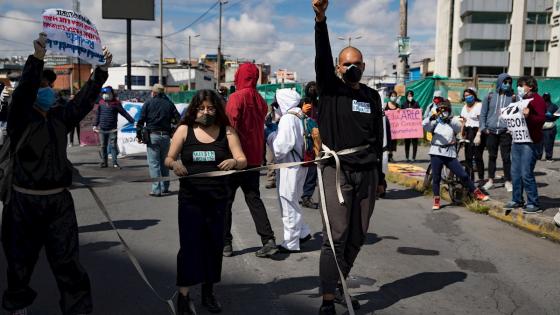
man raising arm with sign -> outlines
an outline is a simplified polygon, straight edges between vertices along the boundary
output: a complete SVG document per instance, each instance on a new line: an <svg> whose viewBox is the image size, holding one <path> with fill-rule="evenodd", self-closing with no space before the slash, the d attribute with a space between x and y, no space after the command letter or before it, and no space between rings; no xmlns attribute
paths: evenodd
<svg viewBox="0 0 560 315"><path fill-rule="evenodd" d="M68 159L66 149L68 131L72 128L90 112L108 75L107 69L113 59L111 54L105 47L104 52L106 63L96 68L93 74L77 95L65 106L57 106L55 91L51 88L55 78L48 78L43 70L47 36L43 33L34 41L35 53L27 58L20 83L14 92L10 105L8 119L8 131L12 161L3 169L2 188L8 188L1 197L4 204L2 227L2 242L8 265L8 286L3 296L3 307L13 314L26 314L26 307L31 305L37 293L29 287L29 282L40 251L43 246L58 285L61 296L60 304L63 314L91 314L92 308L90 283L87 273L79 262L78 251L79 244L76 217L72 196L67 189L72 183L72 165ZM13 174L13 181L8 181L5 174Z"/></svg>
<svg viewBox="0 0 560 315"><path fill-rule="evenodd" d="M355 149L356 153L340 156L341 168L337 170L333 158L320 167L325 184L326 206L323 210L323 221L329 218L330 224L325 224L323 234L324 240L320 260L320 273L323 302L319 314L336 314L333 302L345 304L340 274L346 279L364 242L375 204L376 194L384 191L384 175L382 171L383 121L381 101L378 92L360 83L365 66L361 52L353 47L347 47L340 52L335 72L325 16L328 5L328 0L313 0L312 5L315 12L316 76L319 95L319 114L318 121L321 137L324 145L334 151L346 149ZM351 299L351 307L358 309L360 305L357 299ZM338 188L335 182L336 174L340 171L340 182ZM343 202L336 197L338 192L342 194ZM332 236L332 245L329 239L328 234ZM337 77L336 72L342 77Z"/></svg>

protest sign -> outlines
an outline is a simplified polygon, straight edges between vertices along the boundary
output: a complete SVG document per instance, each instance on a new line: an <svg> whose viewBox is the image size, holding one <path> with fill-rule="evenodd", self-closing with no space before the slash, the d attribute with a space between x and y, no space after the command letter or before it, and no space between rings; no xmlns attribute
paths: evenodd
<svg viewBox="0 0 560 315"><path fill-rule="evenodd" d="M512 136L512 141L515 143L530 143L532 142L526 120L523 114L523 111L533 99L525 99L518 102L512 103L506 107L501 110L501 114L500 118L505 122L509 132Z"/></svg>
<svg viewBox="0 0 560 315"><path fill-rule="evenodd" d="M56 9L48 9L43 12L43 31L48 35L47 44L47 49L55 53L79 58L93 65L100 65L105 63L99 34L94 24L86 17L80 14L70 10Z"/></svg>
<svg viewBox="0 0 560 315"><path fill-rule="evenodd" d="M404 139L423 138L422 117L422 109L402 109L400 110L390 110L385 112L386 115L390 123L391 129L391 136L393 140Z"/></svg>

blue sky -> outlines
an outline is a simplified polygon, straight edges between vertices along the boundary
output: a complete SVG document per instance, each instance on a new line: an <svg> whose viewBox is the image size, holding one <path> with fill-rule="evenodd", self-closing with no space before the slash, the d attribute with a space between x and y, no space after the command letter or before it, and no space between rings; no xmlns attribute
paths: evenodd
<svg viewBox="0 0 560 315"><path fill-rule="evenodd" d="M299 79L310 80L314 78L313 63L314 54L313 35L313 14L310 0L229 0L228 4L224 5L223 53L234 58L243 58L270 63L273 69L286 68L298 72ZM391 64L396 62L396 39L399 21L398 14L400 0L331 0L327 14L333 52L342 49L346 43L336 37L363 36L352 44L363 50L366 61L366 74L373 74L375 60L375 71L378 76L385 70L390 72ZM185 59L188 55L188 35L200 34L200 38L192 39L192 57L205 53L215 53L218 39L218 11L217 6L196 24L182 32L167 38L165 42L164 56ZM436 0L409 0L409 35L412 41L413 54L410 61L417 61L424 57L433 57L435 34L435 14ZM0 56L26 54L30 52L30 42L41 29L41 24L0 18ZM214 4L216 0L164 0L164 34L170 34L190 24ZM159 34L159 1L156 0L156 22L133 21L133 33L152 36L133 36L133 60L142 59L154 60L158 58L159 45L154 36ZM72 0L29 0L11 1L5 0L0 3L0 14L23 19L39 20L43 8L72 8ZM81 0L82 12L95 22L100 30L125 31L125 21L103 20L101 16L101 0ZM126 54L126 36L101 32L102 40L113 51L118 62L124 62Z"/></svg>

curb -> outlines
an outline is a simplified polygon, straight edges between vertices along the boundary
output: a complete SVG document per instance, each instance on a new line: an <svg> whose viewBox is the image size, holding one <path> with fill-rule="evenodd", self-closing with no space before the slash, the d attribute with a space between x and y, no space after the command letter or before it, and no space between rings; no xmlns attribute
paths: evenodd
<svg viewBox="0 0 560 315"><path fill-rule="evenodd" d="M507 211L503 209L505 203L492 200L483 204L489 207L488 214L489 216L512 225L518 228L544 238L560 243L560 227L557 227L552 217L548 217L538 214L524 214L522 210L518 209ZM426 195L431 195L432 191L426 191L423 186L423 177L413 176L403 173L389 171L386 180L390 182L411 188ZM442 198L448 201L450 200L442 193Z"/></svg>

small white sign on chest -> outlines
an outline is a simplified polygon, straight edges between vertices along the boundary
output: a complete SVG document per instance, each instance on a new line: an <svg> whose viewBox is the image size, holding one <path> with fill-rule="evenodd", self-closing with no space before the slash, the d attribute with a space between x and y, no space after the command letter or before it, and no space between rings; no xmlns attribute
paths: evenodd
<svg viewBox="0 0 560 315"><path fill-rule="evenodd" d="M371 107L370 103L364 102L360 102L356 100L353 100L352 103L352 111L362 113L371 114Z"/></svg>

